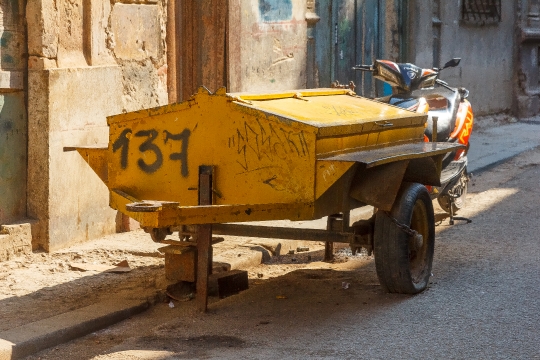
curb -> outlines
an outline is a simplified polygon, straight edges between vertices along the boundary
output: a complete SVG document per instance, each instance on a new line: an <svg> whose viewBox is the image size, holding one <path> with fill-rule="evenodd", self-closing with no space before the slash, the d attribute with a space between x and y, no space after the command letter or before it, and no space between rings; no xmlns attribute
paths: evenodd
<svg viewBox="0 0 540 360"><path fill-rule="evenodd" d="M540 121L528 122L521 121L517 123L491 128L481 133L472 135L473 139L468 155L469 162L468 167L469 173L478 174L489 170L525 152L537 148L540 144L537 134L540 125Z"/></svg>
<svg viewBox="0 0 540 360"><path fill-rule="evenodd" d="M534 149L535 148L531 148L523 151L501 159L486 165L481 166L477 168L468 169L468 174L478 175L490 170L500 165L517 157L523 153L524 152Z"/></svg>
<svg viewBox="0 0 540 360"><path fill-rule="evenodd" d="M475 174L480 174L484 172L488 171L498 166L515 158L528 151L534 150L535 149L540 148L540 145L533 145L533 146L522 149L498 160L485 165L480 166L476 168L471 168L469 172Z"/></svg>
<svg viewBox="0 0 540 360"><path fill-rule="evenodd" d="M0 360L6 360L19 359L43 350L86 335L124 320L149 308L150 304L147 300L125 300L113 299L82 308L8 330L0 333Z"/></svg>

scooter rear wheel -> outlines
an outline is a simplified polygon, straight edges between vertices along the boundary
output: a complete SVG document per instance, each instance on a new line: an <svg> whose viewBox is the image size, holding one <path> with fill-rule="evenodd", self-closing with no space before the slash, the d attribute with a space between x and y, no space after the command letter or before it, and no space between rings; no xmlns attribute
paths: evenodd
<svg viewBox="0 0 540 360"><path fill-rule="evenodd" d="M459 182L451 189L451 192L455 197L452 199L451 195L442 195L437 198L438 202L441 207L445 212L449 213L452 206L452 214L455 214L461 209L465 206L466 201L466 197L468 189L468 175L464 172L461 177Z"/></svg>

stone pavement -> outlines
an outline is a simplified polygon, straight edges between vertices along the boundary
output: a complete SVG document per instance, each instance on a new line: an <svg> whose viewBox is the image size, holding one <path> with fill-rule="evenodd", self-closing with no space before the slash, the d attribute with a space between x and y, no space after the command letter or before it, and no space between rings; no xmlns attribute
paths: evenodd
<svg viewBox="0 0 540 360"><path fill-rule="evenodd" d="M0 360L20 358L27 355L89 333L98 329L106 327L146 309L152 303L146 297L138 300L115 301L113 307L106 301L102 302L0 332ZM523 152L540 146L540 119L532 119L527 121L482 128L478 132L473 132L469 154L469 173L478 174ZM299 242L228 237L226 241L215 246L215 261L229 264L231 269L245 268L257 265L267 257L288 251L304 244ZM124 250L131 246L131 250L141 254L155 253L159 245L152 243L148 238L148 242L133 244L126 240L107 241L107 246L119 250ZM321 219L313 222L293 222L284 221L272 222L268 225L279 226L286 226L324 228L327 220ZM91 242L76 247L78 252L96 245ZM370 210L355 211L354 216L359 217L365 216Z"/></svg>
<svg viewBox="0 0 540 360"><path fill-rule="evenodd" d="M540 117L525 121L502 125L495 125L492 127L484 128L479 131L473 130L471 137L471 143L468 155L469 159L468 169L469 173L478 174L528 150L540 146Z"/></svg>

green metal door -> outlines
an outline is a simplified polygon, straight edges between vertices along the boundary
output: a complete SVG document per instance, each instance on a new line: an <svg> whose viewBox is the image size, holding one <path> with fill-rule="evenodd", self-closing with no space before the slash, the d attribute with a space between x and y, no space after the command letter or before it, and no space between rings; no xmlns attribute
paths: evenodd
<svg viewBox="0 0 540 360"><path fill-rule="evenodd" d="M0 23L0 225L7 224L26 218L27 139L27 122L24 87L24 75L26 67L26 51L24 19L24 2L15 0L0 1L0 12L2 16Z"/></svg>
<svg viewBox="0 0 540 360"><path fill-rule="evenodd" d="M361 95L368 97L380 96L389 92L389 88L384 88L382 82L373 79L371 74L359 72L350 69L356 64L372 64L373 60L382 58L395 61L406 61L408 57L407 50L408 32L407 28L408 0L317 0L317 13L321 19L316 27L316 62L320 87L328 87L334 81L345 84L352 80L357 85L356 92Z"/></svg>

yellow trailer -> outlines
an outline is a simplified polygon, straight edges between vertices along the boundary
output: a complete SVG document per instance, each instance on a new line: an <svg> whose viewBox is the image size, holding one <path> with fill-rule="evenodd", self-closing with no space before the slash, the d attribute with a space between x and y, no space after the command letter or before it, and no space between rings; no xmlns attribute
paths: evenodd
<svg viewBox="0 0 540 360"><path fill-rule="evenodd" d="M181 246L190 245L197 248L197 283L199 296L206 298L207 268L210 260L212 228L214 233L286 238L349 242L354 250L362 247L374 249L378 275L382 285L391 292L417 293L425 288L431 272L434 239L433 208L424 185L439 186L442 157L461 145L423 142L427 116L357 96L348 89L318 89L259 94L245 93L227 93L223 88L212 94L202 87L190 100L180 103L108 117L109 144L101 147L76 147L79 152L109 188L111 207L137 220L155 241ZM328 231L254 227L247 225L222 224L267 220L309 220L330 216ZM378 211L374 218L349 226L349 210L366 205L373 205ZM166 239L174 231L180 231L178 240ZM201 301L201 308L206 309L206 300Z"/></svg>

